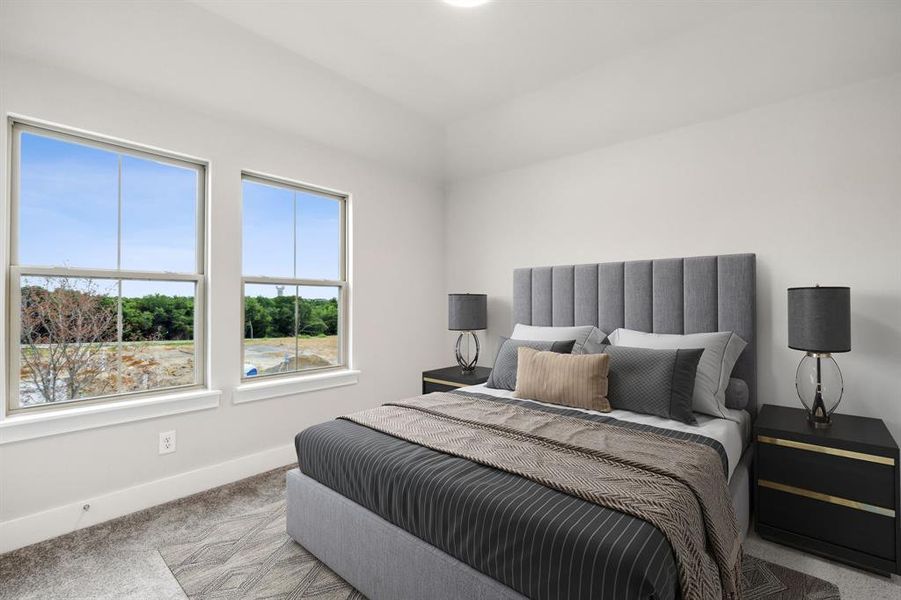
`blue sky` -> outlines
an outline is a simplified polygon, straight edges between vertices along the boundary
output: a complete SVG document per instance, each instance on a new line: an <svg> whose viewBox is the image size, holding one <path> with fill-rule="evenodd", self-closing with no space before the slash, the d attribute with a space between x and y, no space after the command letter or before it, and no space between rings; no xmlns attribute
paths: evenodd
<svg viewBox="0 0 901 600"><path fill-rule="evenodd" d="M19 264L112 269L117 268L119 159L115 152L23 132L20 155ZM243 270L245 275L295 276L294 265L296 256L297 277L316 279L339 279L339 203L326 197L245 181L243 185L245 219ZM197 171L122 154L121 269L192 273L195 267ZM185 283L132 281L122 284L125 297L155 293L185 295L192 293ZM334 288L301 290L311 297L334 297ZM259 291L274 294L275 290L263 286ZM293 216L296 203L297 217L296 233ZM99 288L108 288L107 283L97 281Z"/></svg>
<svg viewBox="0 0 901 600"><path fill-rule="evenodd" d="M340 205L336 200L323 196L259 183L255 181L244 181L242 191L244 201L243 208L244 233L243 248L243 273L249 276L292 277L311 279L340 279Z"/></svg>

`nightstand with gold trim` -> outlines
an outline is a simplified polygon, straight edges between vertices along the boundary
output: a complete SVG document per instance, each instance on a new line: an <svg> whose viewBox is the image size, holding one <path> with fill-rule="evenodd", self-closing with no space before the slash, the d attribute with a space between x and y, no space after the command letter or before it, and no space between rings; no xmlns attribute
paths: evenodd
<svg viewBox="0 0 901 600"><path fill-rule="evenodd" d="M834 414L832 427L819 430L808 425L804 410L767 404L760 411L755 426L756 458L756 530L761 537L883 574L901 573L901 539L899 507L899 448L883 422L877 419Z"/></svg>

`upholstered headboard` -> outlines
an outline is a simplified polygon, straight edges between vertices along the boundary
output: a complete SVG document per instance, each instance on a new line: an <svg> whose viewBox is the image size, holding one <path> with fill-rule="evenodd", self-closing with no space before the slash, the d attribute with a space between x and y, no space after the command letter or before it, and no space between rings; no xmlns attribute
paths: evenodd
<svg viewBox="0 0 901 600"><path fill-rule="evenodd" d="M514 269L513 315L515 323L550 326L595 325L607 334L620 327L648 332L681 334L732 330L748 343L733 371L733 376L746 380L750 390L749 411L754 416L757 408L756 297L756 261L754 254L727 255Z"/></svg>

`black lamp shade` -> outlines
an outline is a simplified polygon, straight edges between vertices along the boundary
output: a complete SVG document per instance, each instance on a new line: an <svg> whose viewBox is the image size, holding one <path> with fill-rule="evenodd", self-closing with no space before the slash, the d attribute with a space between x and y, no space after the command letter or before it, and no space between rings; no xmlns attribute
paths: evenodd
<svg viewBox="0 0 901 600"><path fill-rule="evenodd" d="M487 328L487 294L448 294L448 329L456 331L470 331L483 330Z"/></svg>
<svg viewBox="0 0 901 600"><path fill-rule="evenodd" d="M851 350L850 311L850 287L824 287L817 286L788 288L788 347L808 352L825 353L847 352Z"/></svg>

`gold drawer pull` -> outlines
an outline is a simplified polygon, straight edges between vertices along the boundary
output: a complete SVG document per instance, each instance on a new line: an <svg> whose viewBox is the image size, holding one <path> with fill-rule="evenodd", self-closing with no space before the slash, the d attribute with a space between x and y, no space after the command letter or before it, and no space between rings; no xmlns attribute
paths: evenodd
<svg viewBox="0 0 901 600"><path fill-rule="evenodd" d="M759 442L825 454L886 465L894 466L895 462L894 458L846 450L783 439L766 436L758 435L757 439Z"/></svg>
<svg viewBox="0 0 901 600"><path fill-rule="evenodd" d="M896 514L894 510L868 504L847 499L841 497L833 496L796 487L765 480L758 480L758 484L762 487L834 504L858 510L870 512L879 515L894 518Z"/></svg>

